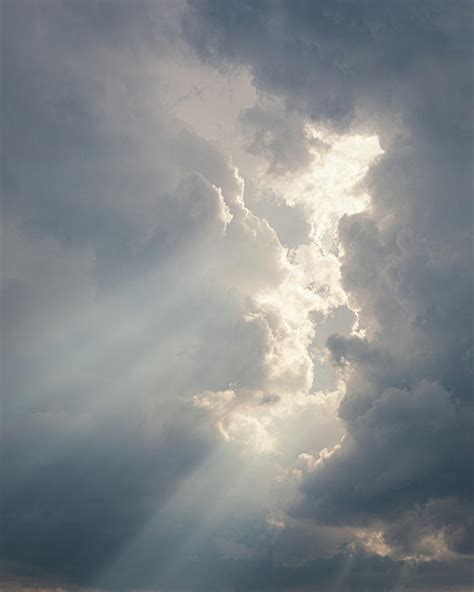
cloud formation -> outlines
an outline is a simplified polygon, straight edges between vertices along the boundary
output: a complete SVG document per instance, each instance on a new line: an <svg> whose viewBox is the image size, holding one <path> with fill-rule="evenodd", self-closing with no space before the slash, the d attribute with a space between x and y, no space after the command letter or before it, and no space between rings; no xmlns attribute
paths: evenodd
<svg viewBox="0 0 474 592"><path fill-rule="evenodd" d="M204 58L250 64L257 88L283 96L287 109L337 130L373 130L378 136L385 153L363 183L371 195L371 206L362 213L343 217L339 225L342 280L365 336L330 336L327 347L345 377L347 391L339 409L349 431L338 449L319 464L305 482L303 510L320 522L367 524L377 520L391 524L389 538L399 544L392 526L406 513L431 503L433 532L469 531L469 506L472 494L472 321L472 254L469 248L472 228L471 176L472 140L472 45L467 3L396 5L392 3L255 3L240 7L232 3L218 7L213 1L192 2L195 17L185 20L189 38ZM467 513L458 521L446 508L463 507ZM452 552L453 542L447 534L444 542ZM452 500L448 507L440 500Z"/></svg>
<svg viewBox="0 0 474 592"><path fill-rule="evenodd" d="M2 389L4 396L2 492L4 580L28 587L30 575L45 587L83 585L90 589L239 590L467 590L472 578L472 249L472 7L465 2L435 3L192 0L188 3L73 2L3 3L2 68ZM236 71L250 72L257 95L232 124L241 136L223 133L220 145L206 137L205 122L189 123L200 100L199 80L209 80L214 67L238 99L248 91ZM173 64L197 78L183 84L191 92L178 96L167 84ZM186 122L176 114L187 100Z"/></svg>

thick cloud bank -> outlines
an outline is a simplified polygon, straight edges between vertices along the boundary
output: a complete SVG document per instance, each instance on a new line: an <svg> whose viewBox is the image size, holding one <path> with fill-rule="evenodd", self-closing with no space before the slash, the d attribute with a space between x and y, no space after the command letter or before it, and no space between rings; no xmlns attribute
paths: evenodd
<svg viewBox="0 0 474 592"><path fill-rule="evenodd" d="M338 130L371 130L378 134L385 153L364 182L372 198L368 210L342 219L339 225L343 284L359 317L359 333L349 337L334 334L326 341L334 363L342 370L347 390L339 410L348 430L338 449L315 465L303 482L304 499L295 510L316 521L332 524L376 525L400 556L424 555L431 543L440 555L472 553L472 248L472 8L468 3L316 2L221 3L209 1L192 2L194 13L186 21L187 36L205 59L250 64L257 87L283 96L289 111Z"/></svg>
<svg viewBox="0 0 474 592"><path fill-rule="evenodd" d="M40 589L274 590L468 590L472 579L473 290L472 267L472 6L466 2L348 2L193 0L189 2L48 2L2 2L2 280L1 284L2 394L1 586L14 590ZM203 118L208 100L212 105L213 126ZM224 90L237 105L236 115L224 101Z"/></svg>

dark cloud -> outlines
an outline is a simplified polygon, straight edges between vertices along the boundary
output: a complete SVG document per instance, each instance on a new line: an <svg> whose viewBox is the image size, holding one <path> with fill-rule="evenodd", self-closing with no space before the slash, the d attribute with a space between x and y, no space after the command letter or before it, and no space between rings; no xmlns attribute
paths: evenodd
<svg viewBox="0 0 474 592"><path fill-rule="evenodd" d="M365 184L373 199L367 212L342 218L339 228L342 256L342 282L359 317L359 327L365 330L366 338L331 336L327 346L345 377L347 390L339 411L349 430L339 449L321 463L304 484L305 499L298 510L320 521L339 524L385 521L392 544L402 546L403 532L408 532L403 515L425 506L432 533L446 532L445 542L451 550L467 549L472 491L472 248L472 9L467 2L436 3L354 2L220 2L196 0L184 22L187 38L205 60L249 65L258 89L281 97L291 117L296 113L336 130L378 134L385 153L369 174ZM405 552L416 553L406 540Z"/></svg>
<svg viewBox="0 0 474 592"><path fill-rule="evenodd" d="M161 405L158 421L164 423L158 429L156 413L131 412L125 417L100 418L62 412L39 412L23 415L18 420L10 414L3 436L5 453L8 460L2 469L3 495L3 558L53 574L58 574L72 581L88 583L104 565L111 561L149 517L150 513L156 512L178 486L180 478L201 461L210 443L189 415L178 409L168 410Z"/></svg>
<svg viewBox="0 0 474 592"><path fill-rule="evenodd" d="M5 590L16 592L32 592L36 590L62 590L82 592L142 586L158 586L164 590L248 590L255 592L262 590L274 591L279 590L325 591L329 588L338 592L384 591L401 590L419 590L425 592L465 592L469 589L472 578L471 566L466 560L459 560L452 563L437 561L410 564L385 558L368 556L359 549L349 549L328 560L316 560L297 567L273 565L271 558L267 557L258 562L242 559L222 559L214 564L214 569L210 570L203 553L200 561L187 562L184 570L168 572L167 576L157 575L150 577L150 556L146 552L135 560L133 569L125 565L119 566L113 577L101 584L106 587L94 588L72 586L59 579L51 579L39 573L29 576L18 576L13 565L5 572L11 579L0 580ZM38 587L38 576L44 584ZM168 543L173 545L173 541L168 538ZM155 549L155 556L161 552Z"/></svg>
<svg viewBox="0 0 474 592"><path fill-rule="evenodd" d="M3 443L2 488L2 558L20 580L33 572L46 586L52 579L111 589L154 587L166 590L467 590L471 582L472 526L472 254L469 248L472 229L472 8L469 3L225 1L197 0L186 6L176 3L87 2L3 3L2 60L2 341ZM330 317L315 312L297 292L290 294L296 322L282 305L262 304L255 296L291 280L288 256L273 228L244 205L242 180L223 151L176 120L161 99L159 57L186 54L177 37L181 10L184 38L202 58L222 68L236 64L250 67L258 92L276 95L277 103L260 102L241 115L252 153L265 158L274 176L305 169L314 149L327 149L303 131L307 121L340 132L377 133L385 152L363 182L373 198L367 210L339 221L342 282L364 333L330 335L326 346L347 388L338 411L348 432L339 446L319 459L303 455L296 492L288 466L305 446L334 445L336 429L323 405L303 405L314 377L309 347L320 348L322 337L333 331ZM307 224L296 204L289 223L280 204L258 206L254 195L255 212L268 218L289 246L309 241ZM249 462L245 447L255 441L266 451L268 421L280 422L285 450ZM355 314L342 305L334 314L349 326ZM291 507L288 525L270 517ZM317 322L321 332L313 338L310 319ZM301 407L288 419L284 410L292 405Z"/></svg>
<svg viewBox="0 0 474 592"><path fill-rule="evenodd" d="M469 89L470 83L468 58L471 46L470 6L468 2L440 3L406 3L358 1L344 2L271 1L238 3L230 2L220 5L212 0L196 0L191 3L191 12L185 15L185 31L189 40L205 59L220 61L225 60L250 65L259 86L284 98L290 106L303 109L319 121L323 120L337 126L351 124L357 108L363 109L366 123L377 126L377 133L381 133L380 125L389 129L391 123L380 117L392 112L392 117L400 115L400 102L410 106L411 113L424 117L447 105L438 93L429 93L430 109L425 106L427 85L441 84L446 91L456 79L464 91ZM468 110L468 95L460 91L452 100L452 105ZM463 117L457 111L454 116L460 125ZM435 76L441 67L444 73L443 77ZM365 110L376 106L377 112Z"/></svg>

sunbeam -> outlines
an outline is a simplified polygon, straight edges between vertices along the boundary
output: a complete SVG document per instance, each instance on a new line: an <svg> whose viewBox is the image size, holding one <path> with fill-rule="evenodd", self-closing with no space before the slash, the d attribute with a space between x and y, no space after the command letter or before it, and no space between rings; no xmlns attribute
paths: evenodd
<svg viewBox="0 0 474 592"><path fill-rule="evenodd" d="M409 2L351 0L172 0L30 0L0 0L2 191L0 315L2 418L0 588L7 591L156 592L380 592L463 592L472 587L473 525L472 276L473 6L465 0Z"/></svg>

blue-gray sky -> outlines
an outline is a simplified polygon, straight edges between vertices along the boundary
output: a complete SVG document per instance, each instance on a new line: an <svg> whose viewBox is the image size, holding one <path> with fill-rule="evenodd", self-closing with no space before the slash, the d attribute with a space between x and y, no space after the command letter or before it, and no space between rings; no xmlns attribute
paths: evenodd
<svg viewBox="0 0 474 592"><path fill-rule="evenodd" d="M471 2L330 0L64 0L1 0L1 105L2 185L1 268L2 425L0 586L7 591L60 590L243 591L468 591L473 584L473 355L472 194L473 6Z"/></svg>

